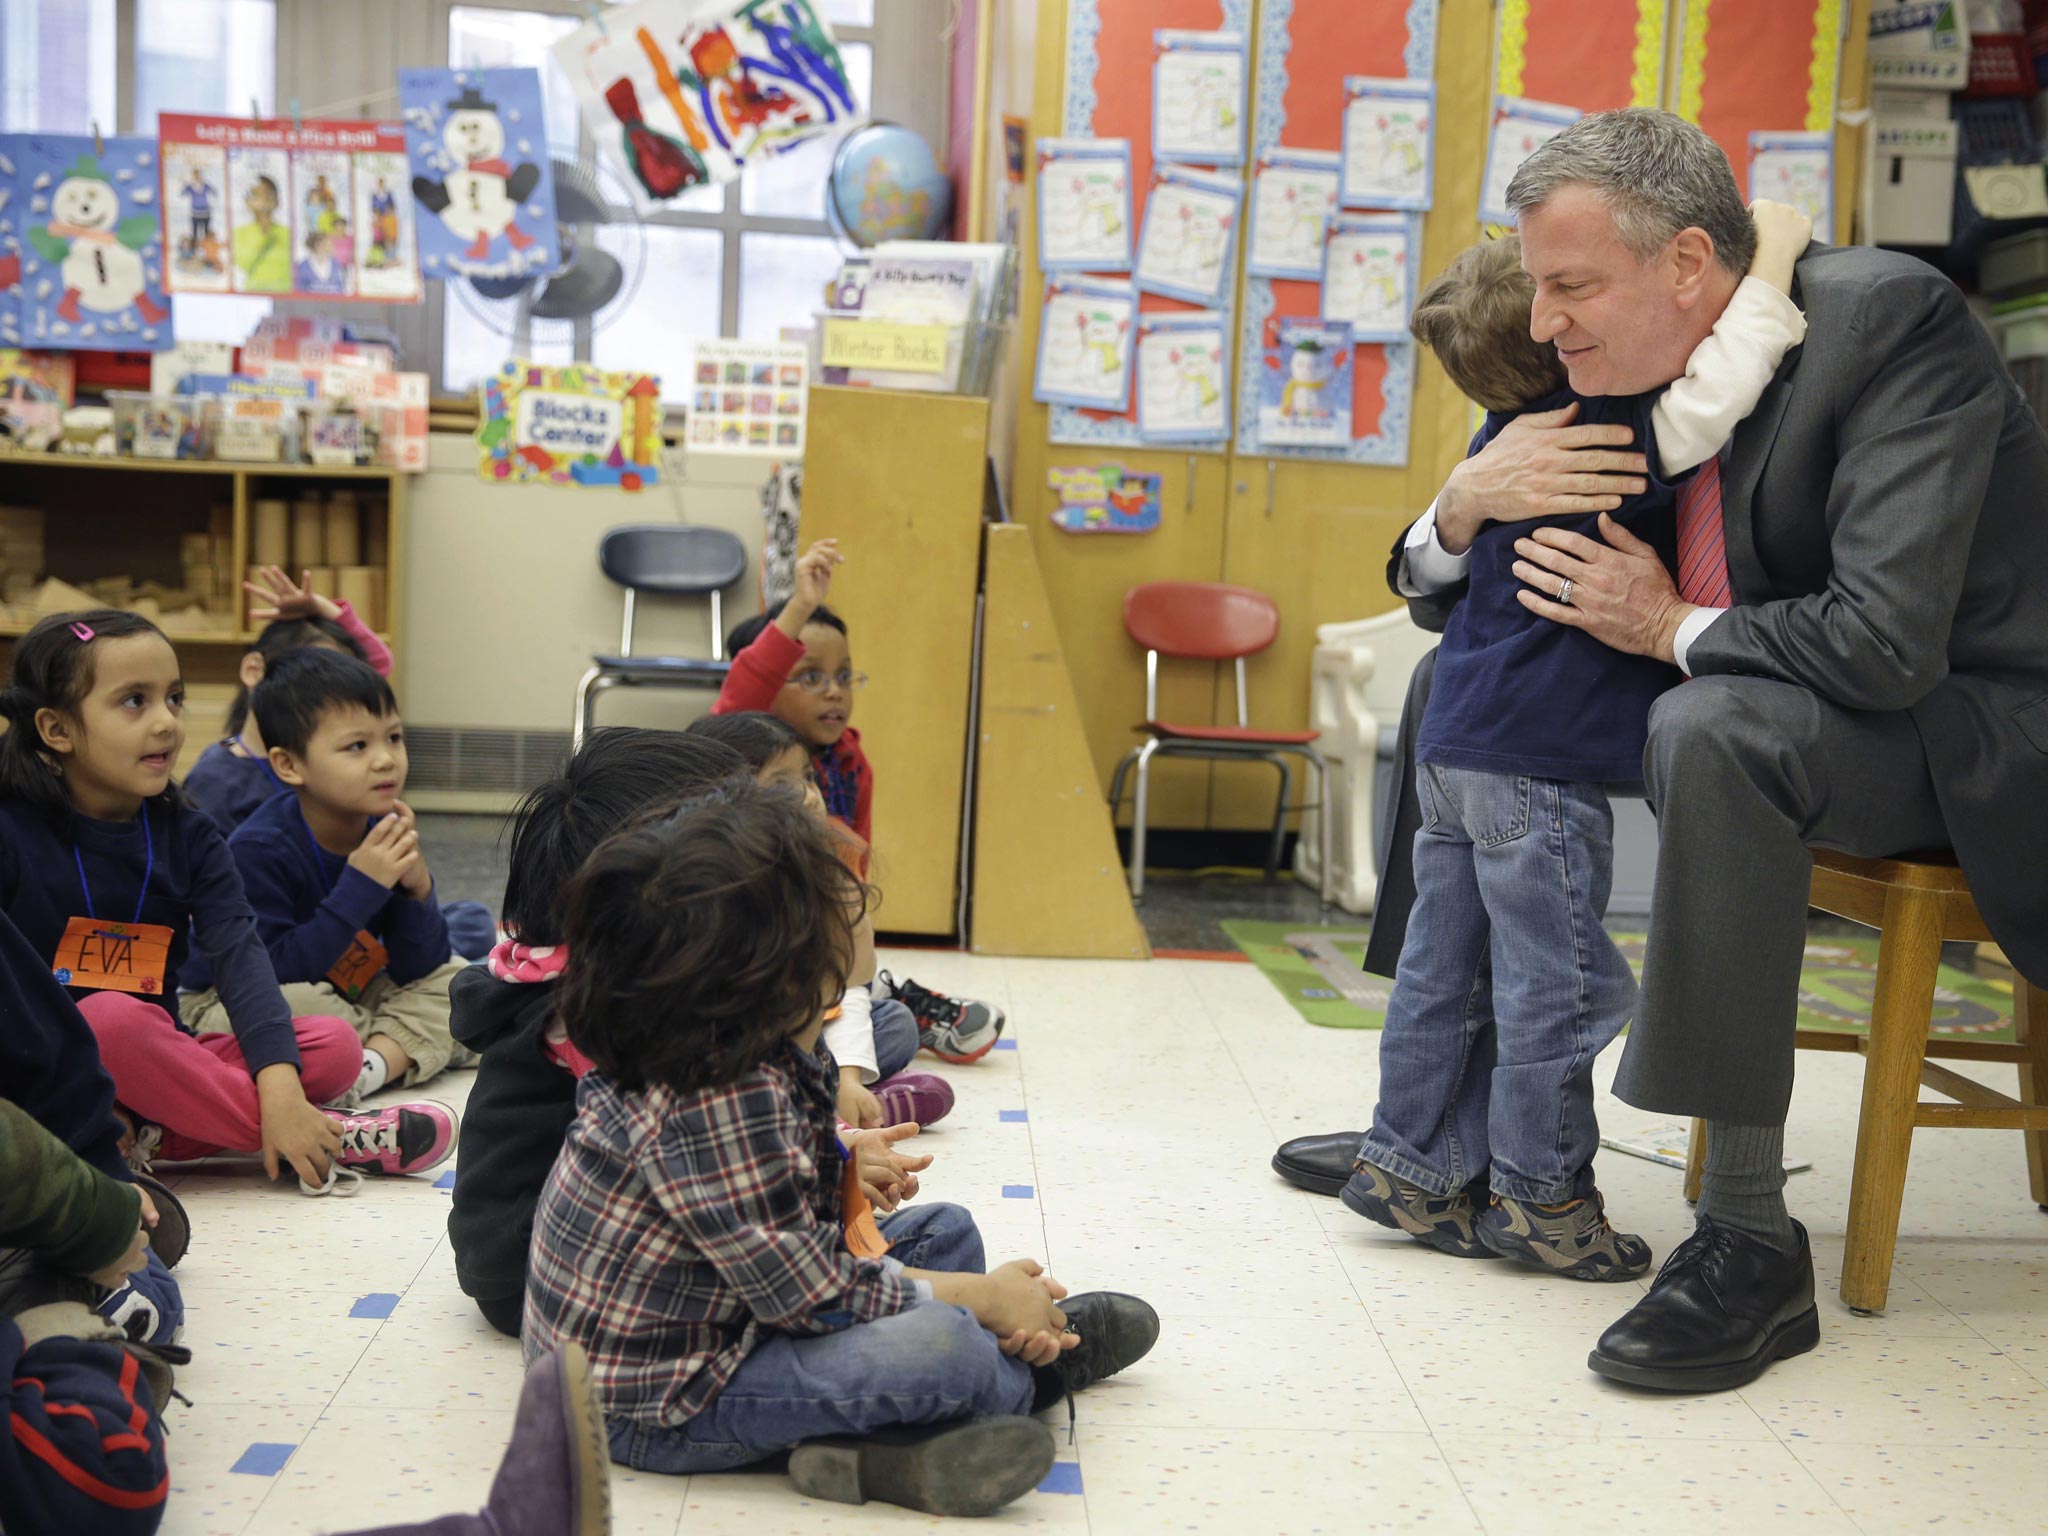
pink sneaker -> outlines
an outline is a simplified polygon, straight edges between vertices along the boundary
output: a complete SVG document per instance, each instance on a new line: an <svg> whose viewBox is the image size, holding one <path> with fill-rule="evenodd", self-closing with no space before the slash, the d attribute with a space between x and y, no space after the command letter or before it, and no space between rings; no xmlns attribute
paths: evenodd
<svg viewBox="0 0 2048 1536"><path fill-rule="evenodd" d="M437 1101L417 1101L364 1112L323 1111L338 1123L343 1141L339 1161L343 1167L388 1174L408 1174L426 1171L445 1161L454 1151L459 1126L454 1111Z"/></svg>
<svg viewBox="0 0 2048 1536"><path fill-rule="evenodd" d="M954 1106L955 1094L950 1084L942 1077L930 1073L903 1071L875 1086L874 1093L883 1108L885 1126L913 1122L921 1127L930 1125L944 1118Z"/></svg>

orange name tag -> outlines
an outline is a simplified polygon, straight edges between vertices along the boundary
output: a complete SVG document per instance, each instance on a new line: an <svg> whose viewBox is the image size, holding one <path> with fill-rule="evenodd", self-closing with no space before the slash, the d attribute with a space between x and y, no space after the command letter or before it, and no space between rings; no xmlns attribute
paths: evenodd
<svg viewBox="0 0 2048 1536"><path fill-rule="evenodd" d="M881 1258L893 1245L881 1234L860 1178L856 1160L850 1152L845 1161L842 1182L842 1214L847 1250L858 1258Z"/></svg>
<svg viewBox="0 0 2048 1536"><path fill-rule="evenodd" d="M349 948L327 974L327 980L350 1002L358 1001L367 987L388 965L388 952L381 942L366 931L359 930Z"/></svg>
<svg viewBox="0 0 2048 1536"><path fill-rule="evenodd" d="M128 992L153 997L163 997L173 930L165 925L110 922L87 916L72 917L59 941L52 970L56 979L67 987Z"/></svg>

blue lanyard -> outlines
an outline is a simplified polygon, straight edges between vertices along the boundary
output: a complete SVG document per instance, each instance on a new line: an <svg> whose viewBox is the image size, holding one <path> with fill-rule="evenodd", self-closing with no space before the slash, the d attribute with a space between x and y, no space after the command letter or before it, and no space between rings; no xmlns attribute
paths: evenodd
<svg viewBox="0 0 2048 1536"><path fill-rule="evenodd" d="M145 840L145 867L131 926L139 924L153 871L153 842L145 800L141 808L141 817ZM74 859L83 894L86 916L90 919L97 919L80 851L74 840Z"/></svg>
<svg viewBox="0 0 2048 1536"><path fill-rule="evenodd" d="M242 736L238 735L234 738L237 745L241 747L248 759L257 763L270 779L276 789L281 792L288 787L278 777L268 761L266 755L256 753Z"/></svg>
<svg viewBox="0 0 2048 1536"><path fill-rule="evenodd" d="M346 866L346 856L330 853L320 846L301 809L300 813L301 827L308 846L313 853L316 876L332 888L333 879L328 872L328 859L340 859Z"/></svg>

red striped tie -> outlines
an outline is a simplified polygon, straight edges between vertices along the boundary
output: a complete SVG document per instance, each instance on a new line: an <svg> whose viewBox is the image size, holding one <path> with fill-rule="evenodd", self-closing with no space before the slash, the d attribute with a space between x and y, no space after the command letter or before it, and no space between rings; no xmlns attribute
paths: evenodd
<svg viewBox="0 0 2048 1536"><path fill-rule="evenodd" d="M1722 608L1732 607L1732 593L1727 566L1719 459L1708 458L1681 491L1676 504L1678 574L1678 593L1685 602L1701 607Z"/></svg>

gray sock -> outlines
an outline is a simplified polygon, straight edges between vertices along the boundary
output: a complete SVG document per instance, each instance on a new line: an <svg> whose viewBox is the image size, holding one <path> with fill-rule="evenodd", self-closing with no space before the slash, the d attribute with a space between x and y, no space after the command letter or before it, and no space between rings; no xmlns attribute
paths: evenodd
<svg viewBox="0 0 2048 1536"><path fill-rule="evenodd" d="M1697 1216L1756 1237L1782 1253L1794 1253L1799 1242L1783 1197L1784 1126L1758 1126L1716 1121L1707 1123L1707 1149Z"/></svg>

